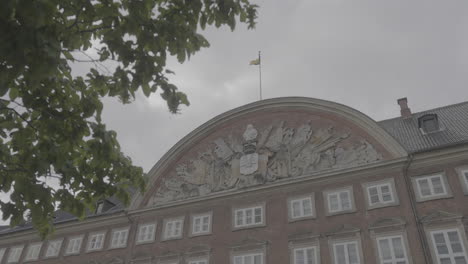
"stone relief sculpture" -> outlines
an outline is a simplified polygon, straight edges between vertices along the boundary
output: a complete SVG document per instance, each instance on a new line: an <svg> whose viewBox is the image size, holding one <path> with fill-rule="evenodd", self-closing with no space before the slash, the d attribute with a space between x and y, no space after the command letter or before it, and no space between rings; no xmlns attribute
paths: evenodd
<svg viewBox="0 0 468 264"><path fill-rule="evenodd" d="M333 126L314 130L310 122L304 124L296 128L288 127L283 121L265 128L259 133L253 124L249 124L242 135L229 135L225 138L219 138L213 141L212 146L199 153L197 158L178 164L173 175L164 179L160 187L149 201L148 205L154 205L201 196L221 191L246 188L291 177L306 176L318 171L350 167L375 162L383 158L370 143L363 139L357 142L344 142L350 137L350 133L337 131Z"/></svg>

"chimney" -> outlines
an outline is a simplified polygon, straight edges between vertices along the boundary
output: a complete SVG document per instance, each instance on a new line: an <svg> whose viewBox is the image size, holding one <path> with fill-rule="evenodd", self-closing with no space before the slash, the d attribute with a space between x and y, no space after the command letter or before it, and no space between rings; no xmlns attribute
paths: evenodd
<svg viewBox="0 0 468 264"><path fill-rule="evenodd" d="M411 111L407 104L408 102L407 98L405 97L406 98L401 98L397 100L397 102L400 106L401 117L406 118L410 117L411 115Z"/></svg>

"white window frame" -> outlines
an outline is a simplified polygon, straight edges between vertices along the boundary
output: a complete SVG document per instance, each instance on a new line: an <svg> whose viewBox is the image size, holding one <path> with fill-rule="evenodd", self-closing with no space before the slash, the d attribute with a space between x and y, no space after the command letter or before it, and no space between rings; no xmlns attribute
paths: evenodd
<svg viewBox="0 0 468 264"><path fill-rule="evenodd" d="M103 249L104 247L106 236L106 232L104 231L100 231L102 232L95 232L91 233L88 235L87 252L98 251ZM93 239L95 238L99 238L99 241L95 241L100 243L100 245L94 245L93 247Z"/></svg>
<svg viewBox="0 0 468 264"><path fill-rule="evenodd" d="M20 261L22 253L23 253L24 245L21 245L17 246L11 247L8 253L7 262L5 263L17 263Z"/></svg>
<svg viewBox="0 0 468 264"><path fill-rule="evenodd" d="M137 245L142 244L151 243L155 241L155 236L157 225L157 223L152 222L150 223L143 223L139 225L136 233L136 237L135 242ZM147 234L143 236L142 234L143 230L148 230L149 227L151 229L151 233L150 231L145 231L149 233L149 235Z"/></svg>
<svg viewBox="0 0 468 264"><path fill-rule="evenodd" d="M67 242L67 247L66 245L65 254L66 256L71 255L76 255L80 254L81 250L82 242L83 244L84 235L79 235L81 236L74 236L69 238ZM78 243L77 249L75 250L74 251L74 246L71 247L72 240L73 241L80 241L76 243ZM72 242L74 243L76 242Z"/></svg>
<svg viewBox="0 0 468 264"><path fill-rule="evenodd" d="M348 187L330 190L323 192L325 204L325 206L327 209L327 215L333 215L347 213L354 212L356 211L354 197L353 191L353 187L352 186L348 186ZM343 209L343 205L340 197L340 193L347 192L349 198L350 208L348 209ZM339 208L336 210L331 210L331 204L330 197L333 195L337 195L339 203Z"/></svg>
<svg viewBox="0 0 468 264"><path fill-rule="evenodd" d="M416 199L418 202L422 202L430 200L439 199L444 198L451 197L451 190L448 184L447 179L445 175L445 173L442 172L438 173L415 177L412 178L413 184L416 190L415 195L416 193ZM442 186L444 192L439 194L435 194L434 191L434 187L432 183L432 179L437 177L437 178L440 178ZM421 190L420 181L422 181L423 180L427 180L431 194L429 195L423 195Z"/></svg>
<svg viewBox="0 0 468 264"><path fill-rule="evenodd" d="M247 257L251 257L255 258L255 256L260 256L260 263L258 264L264 264L265 262L265 253L262 251L255 251L253 252L237 253L233 255L232 254L231 262L232 264L236 264L236 259L238 258L242 258L242 260L241 264L245 264L245 258ZM251 262L253 263L251 264L257 264L255 263Z"/></svg>
<svg viewBox="0 0 468 264"><path fill-rule="evenodd" d="M365 195L367 208L368 210L385 207L399 205L399 199L396 190L394 178L388 178L390 179L379 180L381 181L367 182L362 184ZM390 192L391 200L389 201L384 201L383 198L382 187L388 186ZM372 188L377 188L377 194L380 201L373 203L371 199L371 195L370 190Z"/></svg>
<svg viewBox="0 0 468 264"><path fill-rule="evenodd" d="M342 245L343 245L345 249L346 257L349 257L348 246L350 244L355 244L357 252L356 253L358 264L364 263L362 261L362 252L361 247L360 240L356 239L351 239L349 240L342 240L332 241L331 244L331 251L333 262L333 264L337 264L337 252L336 247ZM350 264L349 262L349 258L346 258L346 264Z"/></svg>
<svg viewBox="0 0 468 264"><path fill-rule="evenodd" d="M464 166L456 168L457 173L459 177L460 183L461 181L462 188L465 195L468 195L468 165L467 165L465 166ZM464 175L467 174L467 176Z"/></svg>
<svg viewBox="0 0 468 264"><path fill-rule="evenodd" d="M318 264L320 263L319 259L320 259L319 247L316 245L298 245L291 248L291 263L293 264L297 264L297 254L296 254L299 250L303 250L312 249L314 252L315 259L314 257L313 262L314 264Z"/></svg>
<svg viewBox="0 0 468 264"><path fill-rule="evenodd" d="M406 237L404 235L400 234L389 234L385 235L380 235L375 238L375 241L378 253L378 259L380 264L396 264L402 261L406 261L406 264L412 263L410 262L410 258L409 253ZM389 244L391 249L392 259L390 260L383 260L382 251L381 247L379 242L383 240L389 240L391 244ZM392 238L393 239L395 238L400 238L402 242L402 246L404 255L404 259L395 257L395 252L393 248Z"/></svg>
<svg viewBox="0 0 468 264"><path fill-rule="evenodd" d="M266 221L265 220L265 204L259 204L255 205L235 208L232 211L232 219L233 223L232 225L234 230L238 229L251 228L255 227L264 226ZM261 217L261 221L259 222L255 222L255 210L258 210L256 209L260 209L261 213L260 215ZM252 221L252 223L246 223L247 217L247 211L251 211ZM238 216L238 212L242 212L242 217L243 219L241 224L237 224Z"/></svg>
<svg viewBox="0 0 468 264"><path fill-rule="evenodd" d="M39 258L43 242L38 242L37 243L33 243L29 245L28 245L26 254L24 259L25 263L27 261L31 261L38 260Z"/></svg>
<svg viewBox="0 0 468 264"><path fill-rule="evenodd" d="M191 215L191 228L190 232L191 236L194 236L207 235L212 233L212 220L213 216L212 212L206 212L208 213L204 213ZM208 218L208 229L206 230L202 230L201 226L202 228L204 225L202 220L206 218ZM201 227L200 226L200 231L197 232L196 229L196 220L199 219L200 219L200 223Z"/></svg>
<svg viewBox="0 0 468 264"><path fill-rule="evenodd" d="M463 231L458 228L448 228L444 229L434 229L429 231L428 234L430 238L431 242L432 250L433 255L435 258L434 262L440 264L440 256L437 250L436 241L435 243L434 234L437 233L443 233L445 241L449 243L445 245L450 245L450 241L446 238L448 238L448 232L453 232L453 231L457 232L463 252L458 254L454 254L452 251L452 247L451 246L447 246L449 252L446 257L450 258L452 261L454 257L463 256L464 256L466 261L468 261L467 247L465 233L464 235Z"/></svg>
<svg viewBox="0 0 468 264"><path fill-rule="evenodd" d="M130 228L128 227L124 227L126 228L121 228L113 229L111 232L111 239L109 243L109 249L125 248L126 247L128 242L129 232ZM125 234L123 236L124 238L123 239L119 237L123 234ZM118 236L116 239L116 234L120 234ZM117 241L117 244L114 244L114 241Z"/></svg>
<svg viewBox="0 0 468 264"><path fill-rule="evenodd" d="M50 240L47 244L47 246L46 250L44 254L44 258L54 258L59 256L62 246L63 242L63 238L59 238L61 239ZM53 255L49 254L49 249L53 244L57 244L58 246L57 250Z"/></svg>
<svg viewBox="0 0 468 264"><path fill-rule="evenodd" d="M290 222L295 221L314 218L316 217L315 206L315 196L313 192L312 194L293 197L289 198L288 201L288 217ZM304 202L305 200L309 200L310 206L310 214L306 215L305 213ZM296 216L295 214L294 216L294 205L295 203L299 203L300 207L300 214Z"/></svg>
<svg viewBox="0 0 468 264"><path fill-rule="evenodd" d="M162 241L177 239L183 238L185 217L181 216L182 217L179 217L164 219L163 224ZM168 229L169 224L171 224L171 222L175 231L175 227L174 227L176 223L180 223L180 229L178 234L170 233L171 230Z"/></svg>

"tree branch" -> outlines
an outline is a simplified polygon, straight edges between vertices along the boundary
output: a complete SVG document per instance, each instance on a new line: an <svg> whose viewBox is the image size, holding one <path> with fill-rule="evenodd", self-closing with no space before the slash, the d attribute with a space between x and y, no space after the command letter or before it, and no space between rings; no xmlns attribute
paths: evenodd
<svg viewBox="0 0 468 264"><path fill-rule="evenodd" d="M31 127L35 130L38 131L40 130L38 129L33 125L32 124L29 120L25 119L16 109L12 108L11 108L7 106L2 102L1 103L5 106L4 109L11 111L15 112L14 113ZM15 101L10 101L13 102Z"/></svg>

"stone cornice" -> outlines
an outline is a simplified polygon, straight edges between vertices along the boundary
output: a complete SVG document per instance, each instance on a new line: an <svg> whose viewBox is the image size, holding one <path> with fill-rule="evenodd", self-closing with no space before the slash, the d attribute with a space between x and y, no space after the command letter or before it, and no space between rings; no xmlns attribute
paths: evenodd
<svg viewBox="0 0 468 264"><path fill-rule="evenodd" d="M260 191L266 191L285 186L292 186L299 183L312 182L322 183L325 182L333 182L338 180L343 177L364 177L381 173L394 171L392 172L400 173L404 165L408 158L400 158L389 161L384 161L362 166L351 168L336 170L331 170L293 178L289 178L266 185L262 185L242 190L219 192L205 196L193 198L186 200L176 201L158 206L150 207L129 211L129 215L138 215L162 209L178 206L189 206L194 203L216 199L253 193Z"/></svg>
<svg viewBox="0 0 468 264"><path fill-rule="evenodd" d="M468 144L463 144L458 146L453 146L441 149L425 152L413 154L413 159L411 165L412 169L445 164L448 162L454 162L468 159Z"/></svg>

